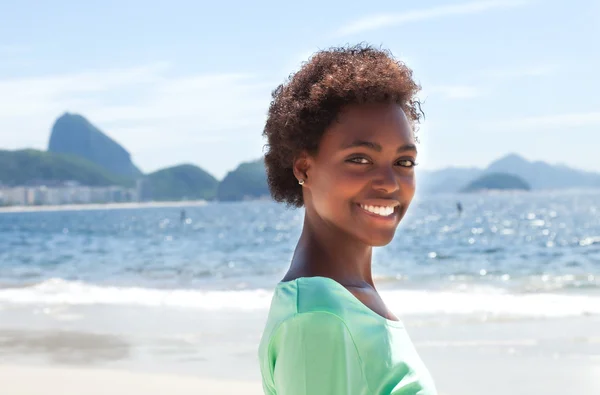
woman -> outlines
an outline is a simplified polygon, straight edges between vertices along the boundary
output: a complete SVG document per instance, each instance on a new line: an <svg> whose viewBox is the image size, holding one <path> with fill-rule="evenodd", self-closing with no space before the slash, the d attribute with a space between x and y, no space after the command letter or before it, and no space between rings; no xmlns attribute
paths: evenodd
<svg viewBox="0 0 600 395"><path fill-rule="evenodd" d="M385 51L365 46L347 47L318 52L294 75L274 91L264 132L269 141L265 159L270 189L274 200L305 209L303 229L287 273L276 288L259 350L264 392L271 395L437 394L432 379L415 350L402 324L387 308L375 289L371 271L372 247L389 244L415 193L416 140L412 129L420 120L420 106L415 96L420 88L412 79L412 71Z"/></svg>

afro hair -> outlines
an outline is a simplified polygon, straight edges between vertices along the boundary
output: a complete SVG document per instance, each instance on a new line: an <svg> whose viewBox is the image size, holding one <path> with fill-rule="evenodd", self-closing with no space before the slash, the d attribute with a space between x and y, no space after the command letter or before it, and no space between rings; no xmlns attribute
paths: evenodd
<svg viewBox="0 0 600 395"><path fill-rule="evenodd" d="M304 150L310 154L316 154L323 134L335 120L344 107L359 104L396 103L401 107L414 127L419 123L422 113L420 103L416 96L421 87L413 80L412 70L403 63L395 59L389 51L375 48L368 45L361 44L356 46L333 48L318 52L302 65L301 69L274 90L263 135L267 137L265 164L270 192L274 200L295 207L303 206L302 188L298 183L293 173L293 161Z"/></svg>

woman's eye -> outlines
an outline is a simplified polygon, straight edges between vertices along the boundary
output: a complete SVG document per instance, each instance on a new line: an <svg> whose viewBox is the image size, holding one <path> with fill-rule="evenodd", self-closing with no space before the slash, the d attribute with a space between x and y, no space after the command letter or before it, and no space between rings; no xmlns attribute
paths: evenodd
<svg viewBox="0 0 600 395"><path fill-rule="evenodd" d="M350 158L348 161L352 163L363 164L368 164L369 162L369 160L363 157L356 157L354 158Z"/></svg>
<svg viewBox="0 0 600 395"><path fill-rule="evenodd" d="M416 163L414 161L407 159L403 160L399 160L397 163L401 166L404 167L412 167L416 166Z"/></svg>

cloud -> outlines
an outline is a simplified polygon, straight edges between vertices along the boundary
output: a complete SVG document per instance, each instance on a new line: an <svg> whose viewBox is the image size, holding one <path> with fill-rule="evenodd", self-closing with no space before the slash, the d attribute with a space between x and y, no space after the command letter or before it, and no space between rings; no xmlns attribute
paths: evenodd
<svg viewBox="0 0 600 395"><path fill-rule="evenodd" d="M554 75L559 71L560 67L555 64L544 64L541 65L509 69L492 69L471 73L474 78L469 78L469 81L476 81L473 83L445 84L428 86L425 83L425 88L421 96L425 97L429 95L440 96L446 99L453 100L461 100L477 98L488 95L493 91L507 82L515 79L526 78L544 77Z"/></svg>
<svg viewBox="0 0 600 395"><path fill-rule="evenodd" d="M500 130L504 131L519 130L532 130L530 131L541 130L593 126L600 126L600 112L588 112L586 113L574 113L556 114L536 116L531 116L502 121L496 121L484 124L482 127L488 130Z"/></svg>
<svg viewBox="0 0 600 395"><path fill-rule="evenodd" d="M151 84L159 82L161 78L159 73L166 68L166 64L156 64L126 69L116 69L36 77L0 80L0 118L7 117L28 116L68 104L77 104L94 97L103 92L108 92L125 88L131 89L136 85Z"/></svg>
<svg viewBox="0 0 600 395"><path fill-rule="evenodd" d="M219 73L176 75L176 68L166 62L127 68L86 71L72 74L64 74L0 80L0 147L11 149L26 147L45 149L52 124L57 117L66 111L82 114L129 150L138 164L145 170L153 170L159 167L186 161L198 164L199 150L206 150L209 144L216 150L231 149L241 154L224 155L211 152L209 169L218 175L225 171L224 166L236 165L239 161L259 156L262 143L261 131L270 99L270 90L275 86L254 75L245 73Z"/></svg>
<svg viewBox="0 0 600 395"><path fill-rule="evenodd" d="M335 34L337 36L343 36L365 32L391 26L396 26L410 23L460 15L476 14L481 13L495 9L510 8L526 5L528 1L509 1L484 1L464 3L403 12L404 13L394 13L374 15L359 19L348 24L340 28Z"/></svg>

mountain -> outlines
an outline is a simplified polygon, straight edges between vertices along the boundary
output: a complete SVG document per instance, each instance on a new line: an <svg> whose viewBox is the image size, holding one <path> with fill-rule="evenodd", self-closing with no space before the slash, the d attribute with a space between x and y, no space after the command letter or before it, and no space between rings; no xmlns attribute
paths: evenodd
<svg viewBox="0 0 600 395"><path fill-rule="evenodd" d="M223 201L233 201L266 197L270 195L267 182L266 172L263 159L259 159L251 162L242 163L233 171L229 172L219 184L217 192L217 199Z"/></svg>
<svg viewBox="0 0 600 395"><path fill-rule="evenodd" d="M58 118L52 128L48 149L49 152L70 154L79 156L88 160L102 167L112 173L127 177L135 178L141 175L140 170L132 163L130 155L124 148L93 125L85 118L76 114L66 113Z"/></svg>
<svg viewBox="0 0 600 395"><path fill-rule="evenodd" d="M436 193L455 192L475 178L481 175L483 171L482 169L474 168L461 168L451 167L445 169L430 171L418 171L417 176L417 188L419 192L430 193Z"/></svg>
<svg viewBox="0 0 600 395"><path fill-rule="evenodd" d="M513 174L522 178L530 184L533 189L556 189L579 188L600 188L600 174L573 169L562 165L551 165L545 162L539 161L529 161L522 157L516 154L510 154L493 162L486 168L485 173L500 172Z"/></svg>
<svg viewBox="0 0 600 395"><path fill-rule="evenodd" d="M101 167L83 158L72 155L46 152L30 149L13 151L0 150L0 183L11 186L27 184L38 181L76 181L84 185L95 186L107 186L111 185L132 186L132 180L112 174Z"/></svg>
<svg viewBox="0 0 600 395"><path fill-rule="evenodd" d="M216 193L218 182L214 177L202 169L196 166L188 164L185 164L160 170L146 176L143 182L149 198L159 201L192 200L198 199L209 200L214 198Z"/></svg>
<svg viewBox="0 0 600 395"><path fill-rule="evenodd" d="M424 171L418 172L418 190L427 193L433 193L456 192L466 188L469 183L482 175L498 173L511 174L523 179L532 189L558 189L581 188L600 188L600 174L573 169L563 165L553 165L540 161L530 161L516 154L509 154L490 163L485 169L471 168L449 168L432 171Z"/></svg>
<svg viewBox="0 0 600 395"><path fill-rule="evenodd" d="M466 187L461 190L461 192L473 192L487 190L530 190L531 188L529 184L521 178L512 174L502 173L487 173L470 182Z"/></svg>

